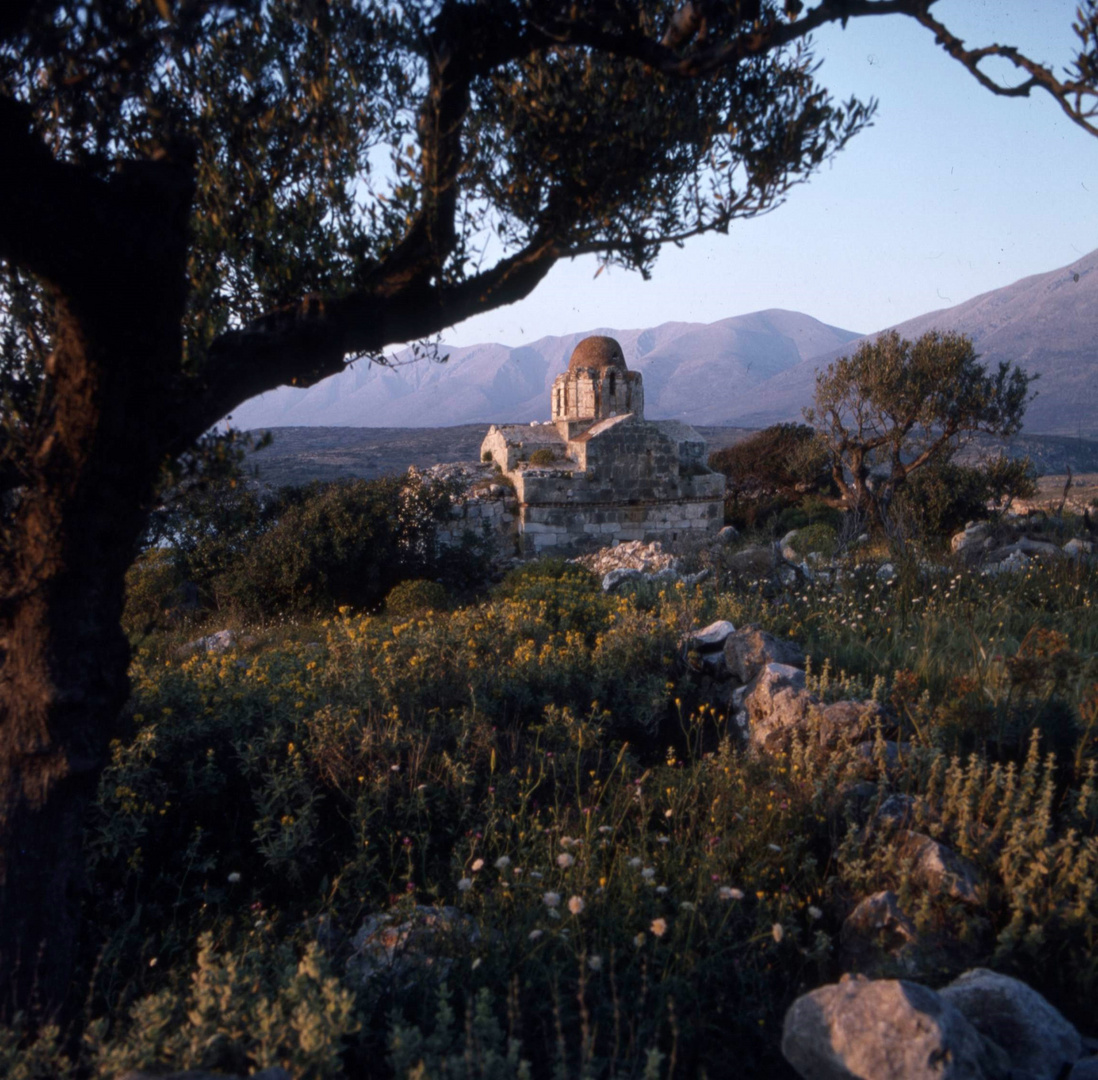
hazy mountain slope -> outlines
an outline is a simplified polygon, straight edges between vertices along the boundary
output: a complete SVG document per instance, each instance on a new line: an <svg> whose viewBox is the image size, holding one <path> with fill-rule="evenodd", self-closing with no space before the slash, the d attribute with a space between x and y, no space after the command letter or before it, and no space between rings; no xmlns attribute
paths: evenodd
<svg viewBox="0 0 1098 1080"><path fill-rule="evenodd" d="M972 337L984 363L992 366L1005 359L1040 377L1034 385L1038 395L1026 411L1025 430L1034 433L1098 437L1098 250L1062 269L1029 277L956 306L923 315L894 327L910 340L931 329L956 330ZM777 374L757 388L749 401L742 401L726 412L709 411L705 422L758 426L800 418L802 407L810 401L817 371L838 356L848 353L859 344L855 342L830 350Z"/></svg>
<svg viewBox="0 0 1098 1080"><path fill-rule="evenodd" d="M858 335L825 324L800 313L775 310L730 318L712 324L668 323L646 330L600 329L547 338L516 348L495 344L450 349L440 345L439 355L450 354L446 363L414 362L390 368L359 364L308 389L282 388L248 401L233 413L234 425L244 428L299 426L425 427L508 421L521 422L549 417L549 394L554 379L565 367L576 342L591 333L607 333L621 342L628 365L644 373L647 416L707 423L709 415L728 411L741 393L821 352L840 347ZM408 349L397 360L409 359Z"/></svg>

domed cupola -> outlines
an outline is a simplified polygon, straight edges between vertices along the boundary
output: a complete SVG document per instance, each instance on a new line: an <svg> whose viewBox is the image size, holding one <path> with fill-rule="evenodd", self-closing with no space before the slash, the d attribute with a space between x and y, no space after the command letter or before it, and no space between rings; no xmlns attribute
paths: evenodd
<svg viewBox="0 0 1098 1080"><path fill-rule="evenodd" d="M610 417L632 414L639 419L643 419L643 387L640 373L628 371L621 345L609 336L595 335L581 340L572 352L567 371L558 376L553 385L551 403L553 420L560 427L565 438L571 438L599 421Z"/></svg>

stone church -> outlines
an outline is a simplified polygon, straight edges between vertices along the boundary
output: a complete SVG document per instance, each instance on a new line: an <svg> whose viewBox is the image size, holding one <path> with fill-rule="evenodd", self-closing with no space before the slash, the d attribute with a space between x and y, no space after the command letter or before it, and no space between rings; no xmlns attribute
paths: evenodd
<svg viewBox="0 0 1098 1080"><path fill-rule="evenodd" d="M517 501L516 525L524 554L593 548L631 540L678 540L687 534L718 530L723 523L724 477L706 467L706 443L693 428L677 421L645 421L642 374L628 370L619 342L603 335L582 339L572 353L567 371L556 378L551 391L551 421L491 426L482 444L482 460L493 462L514 484Z"/></svg>

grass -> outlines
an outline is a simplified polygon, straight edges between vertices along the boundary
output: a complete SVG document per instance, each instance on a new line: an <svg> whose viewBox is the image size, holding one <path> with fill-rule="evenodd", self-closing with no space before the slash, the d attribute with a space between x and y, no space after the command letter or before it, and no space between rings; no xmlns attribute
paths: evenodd
<svg viewBox="0 0 1098 1080"><path fill-rule="evenodd" d="M146 638L135 659L126 734L116 742L89 831L87 997L80 1039L0 1033L0 1071L14 1076L115 1075L128 1068L214 1068L243 1073L281 1062L301 1077L679 1077L727 1075L730 1053L744 1075L790 1076L778 1048L783 1013L796 995L841 973L840 925L858 898L891 887L929 939L955 943L925 976L934 983L979 962L1026 978L1082 1026L1098 984L1098 695L1094 569L1067 563L1005 578L903 566L892 586L854 564L833 584L683 587L605 598L589 574L557 567L528 570L486 601L450 612L394 620L346 611L330 621L254 630L250 645L223 655L181 654L179 635ZM812 685L825 697L874 695L894 709L906 749L898 767L887 767L881 735L872 758L798 741L782 756L752 757L730 737L722 694L682 650L682 634L719 616L798 638L812 658ZM920 828L970 860L980 875L981 904L972 907L918 885L895 829L866 826L870 808L892 792L915 797Z"/></svg>

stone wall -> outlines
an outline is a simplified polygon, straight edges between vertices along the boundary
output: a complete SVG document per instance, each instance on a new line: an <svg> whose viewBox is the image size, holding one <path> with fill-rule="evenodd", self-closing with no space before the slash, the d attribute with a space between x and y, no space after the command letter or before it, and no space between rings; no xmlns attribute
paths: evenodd
<svg viewBox="0 0 1098 1080"><path fill-rule="evenodd" d="M614 543L634 540L674 542L688 536L719 529L723 519L723 505L721 500L699 499L689 501L640 503L624 506L618 502L553 505L549 504L525 505L521 552L526 556L557 552L568 553L593 549Z"/></svg>
<svg viewBox="0 0 1098 1080"><path fill-rule="evenodd" d="M492 463L460 462L434 466L426 472L428 477L452 484L456 490L451 502L449 521L437 529L437 541L442 547L451 548L470 543L486 543L490 559L498 564L505 564L519 555L518 528L518 502L513 487L502 478Z"/></svg>
<svg viewBox="0 0 1098 1080"><path fill-rule="evenodd" d="M527 555L553 550L578 550L626 540L677 540L685 533L719 529L723 519L724 477L694 466L688 455L685 469L680 462L680 447L674 437L683 426L644 423L627 416L604 420L571 444L578 471L549 467L520 469L515 475L516 494L522 518L523 550Z"/></svg>

